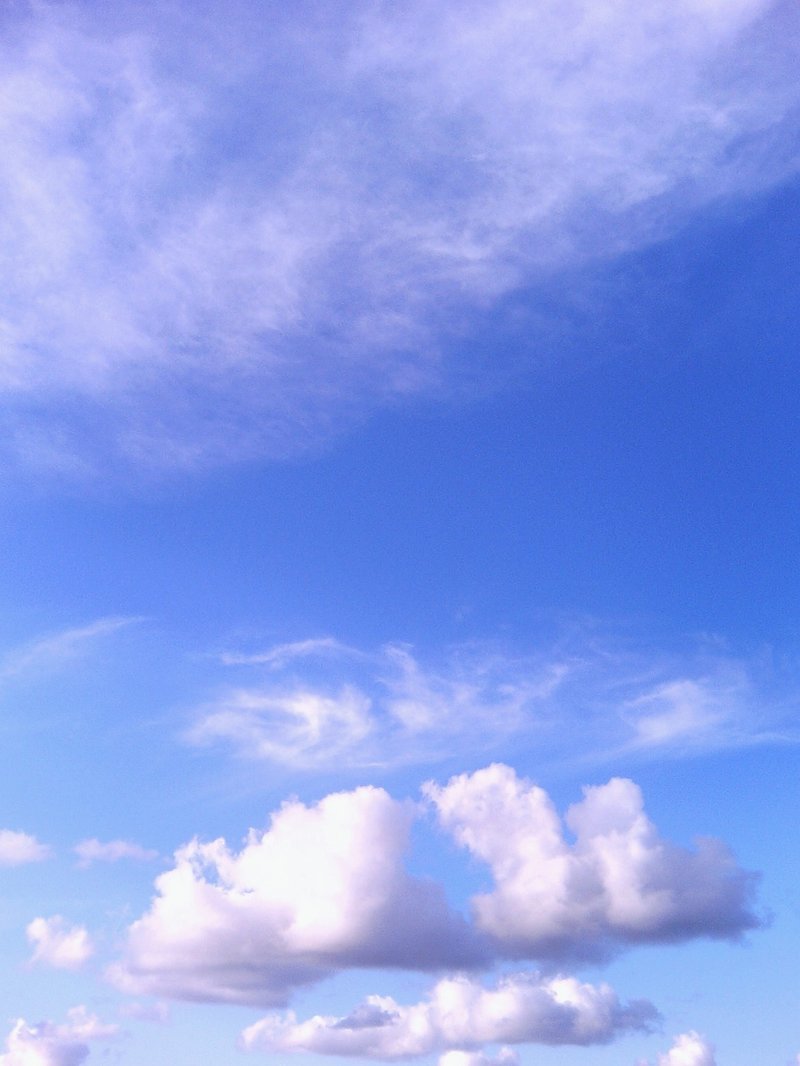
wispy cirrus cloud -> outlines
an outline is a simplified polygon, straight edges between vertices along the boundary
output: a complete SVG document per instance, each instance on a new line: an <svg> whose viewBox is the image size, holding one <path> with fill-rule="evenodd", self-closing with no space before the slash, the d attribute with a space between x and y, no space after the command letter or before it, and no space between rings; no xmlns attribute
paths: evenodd
<svg viewBox="0 0 800 1066"><path fill-rule="evenodd" d="M443 357L447 339L477 309L562 270L642 246L680 226L693 212L728 198L755 194L798 172L797 9L781 0L573 3L440 3L418 0L401 8L363 3L305 20L299 35L290 8L241 0L222 24L211 5L200 3L184 16L173 5L145 15L132 1L97 12L77 3L7 4L2 14L0 243L3 441L5 454L37 468L88 477L99 468L184 469L257 456L279 457L322 441L381 405L451 386L470 366Z"/></svg>
<svg viewBox="0 0 800 1066"><path fill-rule="evenodd" d="M18 678L58 669L86 654L95 641L141 621L139 617L112 616L98 619L86 625L68 628L36 638L25 644L7 651L0 656L0 681Z"/></svg>
<svg viewBox="0 0 800 1066"><path fill-rule="evenodd" d="M533 651L515 652L498 644L471 643L452 647L435 658L398 643L371 650L354 648L329 636L285 643L253 653L226 652L220 660L238 679L196 710L184 738L197 746L225 746L241 757L307 770L436 762L459 754L501 752L524 737L526 746L543 757L606 760L619 757L684 756L712 750L768 743L794 743L800 738L792 721L799 687L789 671L784 678L767 656L735 657L713 642L701 642L671 653L581 631ZM569 753L564 751L563 738L569 735Z"/></svg>
<svg viewBox="0 0 800 1066"><path fill-rule="evenodd" d="M330 637L284 644L250 655L226 653L221 660L227 665L254 669L261 679L223 690L212 702L198 709L185 738L195 745L225 744L247 759L262 759L309 770L336 763L354 766L423 762L472 746L495 747L524 728L536 728L532 709L544 703L560 684L568 667L563 663L543 658L519 662L485 647L457 647L437 665L423 665L408 646L393 643L373 651L355 649Z"/></svg>
<svg viewBox="0 0 800 1066"><path fill-rule="evenodd" d="M150 862L158 857L158 852L152 849L148 849L137 843L125 840L115 840L102 842L95 838L90 838L77 843L73 849L78 858L78 866L87 867L97 862L114 863L123 860L130 860L140 862Z"/></svg>

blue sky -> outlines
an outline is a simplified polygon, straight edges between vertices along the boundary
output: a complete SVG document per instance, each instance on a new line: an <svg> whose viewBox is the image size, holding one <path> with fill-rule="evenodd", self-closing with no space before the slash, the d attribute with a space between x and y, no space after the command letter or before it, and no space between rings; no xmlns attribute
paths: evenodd
<svg viewBox="0 0 800 1066"><path fill-rule="evenodd" d="M798 485L795 234L800 217L798 10L777 0L374 3L185 5L11 0L0 13L0 289L0 681L4 759L0 787L0 1066L406 1061L428 1066L795 1066L800 1060L798 945Z"/></svg>

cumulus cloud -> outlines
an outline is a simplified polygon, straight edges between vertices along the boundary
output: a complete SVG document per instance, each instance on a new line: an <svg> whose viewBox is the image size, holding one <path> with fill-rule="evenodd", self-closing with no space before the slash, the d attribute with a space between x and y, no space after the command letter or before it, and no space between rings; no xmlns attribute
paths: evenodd
<svg viewBox="0 0 800 1066"><path fill-rule="evenodd" d="M439 980L426 1001L404 1008L388 997L370 996L346 1018L316 1016L299 1023L293 1013L271 1015L247 1028L242 1035L243 1047L274 1052L307 1051L321 1054L389 1060L408 1058L444 1051L474 1052L486 1044L509 1044L586 1045L611 1042L615 1036L632 1029L646 1029L658 1015L652 1005L644 1001L623 1005L609 985L584 984L570 977L543 978L530 972L504 977L495 989L488 989L463 975ZM466 1062L480 1062L482 1057L466 1058ZM457 1055L451 1057L450 1066L460 1061Z"/></svg>
<svg viewBox="0 0 800 1066"><path fill-rule="evenodd" d="M453 777L445 787L429 782L424 791L435 807L440 822L461 845L490 866L495 884L493 891L472 898L475 925L498 941L500 951L512 957L561 958L601 958L624 945L652 942L675 942L699 936L733 938L760 924L752 909L755 877L739 868L721 841L702 838L691 851L665 841L644 813L641 791L631 780L616 778L601 786L584 788L584 799L568 809L565 820L575 839L570 843L552 801L543 789L517 776L512 767L496 764L480 771Z"/></svg>
<svg viewBox="0 0 800 1066"><path fill-rule="evenodd" d="M154 850L145 848L137 843L123 840L114 840L106 842L102 842L95 838L91 838L79 842L73 849L79 860L79 866L87 867L96 862L116 862L122 860L130 860L144 862L151 861L158 857L158 852Z"/></svg>
<svg viewBox="0 0 800 1066"><path fill-rule="evenodd" d="M49 847L38 842L35 837L24 832L5 829L0 831L0 866L15 866L42 861L50 857L51 851Z"/></svg>
<svg viewBox="0 0 800 1066"><path fill-rule="evenodd" d="M452 1050L445 1052L439 1057L438 1066L518 1066L519 1056L510 1048L504 1047L495 1055L490 1055L480 1052L457 1050Z"/></svg>
<svg viewBox="0 0 800 1066"><path fill-rule="evenodd" d="M88 932L83 926L67 927L62 916L58 915L48 918L38 917L31 921L25 929L29 942L34 945L34 951L31 961L44 963L57 968L73 970L81 968L93 953L94 948Z"/></svg>
<svg viewBox="0 0 800 1066"><path fill-rule="evenodd" d="M102 1041L115 1038L119 1033L119 1026L102 1023L95 1015L90 1015L82 1005L68 1011L68 1022L58 1025L48 1021L30 1025L23 1019L17 1020L6 1041L6 1052L0 1055L0 1066L81 1066L90 1053L89 1043L96 1040Z"/></svg>
<svg viewBox="0 0 800 1066"><path fill-rule="evenodd" d="M667 1053L658 1056L658 1066L716 1066L714 1047L703 1037L694 1030L677 1036L671 1048Z"/></svg>
<svg viewBox="0 0 800 1066"><path fill-rule="evenodd" d="M220 840L205 844L194 841L176 853L174 867L156 879L158 893L149 911L129 929L126 959L111 975L125 991L191 1000L282 1006L294 988L311 983L342 967L407 967L420 969L477 965L487 958L480 939L461 917L450 911L439 885L409 876L402 864L414 811L377 788L367 787L329 795L311 808L295 800L282 805L265 832L252 830L238 854Z"/></svg>
<svg viewBox="0 0 800 1066"><path fill-rule="evenodd" d="M693 852L665 842L643 812L640 790L631 782L619 779L585 790L585 799L568 810L566 821L576 839L569 843L548 795L504 766L495 765L440 786L430 783L424 789L442 824L459 842L491 866L496 888L472 899L472 923L450 909L441 885L409 874L403 865L411 824L423 808L394 800L382 789L368 786L328 795L313 806L289 800L272 817L267 830L251 830L238 853L222 839L207 843L194 840L176 852L174 866L155 879L157 893L148 911L128 929L125 954L108 975L126 993L177 999L283 1007L294 991L342 969L372 967L437 971L478 969L500 959L592 960L637 943L682 941L694 937L735 937L758 923L751 909L754 877L738 868L721 842L701 841ZM40 921L35 931L46 944L63 934L59 921ZM551 988L578 989L568 982Z"/></svg>
<svg viewBox="0 0 800 1066"><path fill-rule="evenodd" d="M525 4L515 0L375 5L359 0L342 13L319 14L297 34L292 7L241 0L222 25L207 2L184 14L170 4L146 15L130 0L97 13L76 2L5 5L0 85L3 205L0 217L4 424L5 450L28 463L77 476L117 460L143 468L183 468L257 455L284 455L324 438L377 406L447 384L470 368L441 358L449 323L553 272L643 245L680 225L692 212L726 197L756 193L797 172L796 11L792 5L764 0L593 3L587 0ZM254 14L266 32L251 34Z"/></svg>

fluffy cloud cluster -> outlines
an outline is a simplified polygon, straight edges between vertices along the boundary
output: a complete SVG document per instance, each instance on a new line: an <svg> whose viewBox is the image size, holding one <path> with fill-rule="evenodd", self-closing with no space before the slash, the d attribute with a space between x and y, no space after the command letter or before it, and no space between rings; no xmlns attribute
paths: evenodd
<svg viewBox="0 0 800 1066"><path fill-rule="evenodd" d="M641 791L631 780L614 779L604 786L585 788L584 799L569 809L564 820L576 839L568 842L561 820L546 792L503 765L496 764L478 772L455 777L444 787L429 783L424 790L436 809L439 821L461 845L490 866L495 882L494 891L476 896L472 902L476 925L495 940L500 951L514 958L601 958L622 944L683 940L698 936L733 937L759 923L752 910L753 876L740 870L721 841L701 839L693 852L665 842L644 812Z"/></svg>
<svg viewBox="0 0 800 1066"><path fill-rule="evenodd" d="M7 1039L5 1052L0 1055L0 1066L81 1066L89 1054L89 1043L96 1040L107 1040L116 1037L119 1031L117 1026L102 1023L96 1016L88 1014L84 1007L78 1007L68 1012L68 1021L62 1025L46 1022L30 1025L22 1018L17 1021Z"/></svg>
<svg viewBox="0 0 800 1066"><path fill-rule="evenodd" d="M500 958L584 959L601 957L626 944L687 939L694 936L733 937L757 923L750 908L753 878L736 867L723 845L707 841L691 852L664 842L643 812L639 790L631 781L615 780L592 790L566 814L577 841L570 845L548 796L505 766L497 765L453 779L446 786L425 786L442 824L493 870L495 890L474 898L472 924L449 909L440 885L408 874L403 864L414 809L372 786L329 795L311 808L295 800L279 808L266 831L252 830L238 853L221 841L191 843L177 852L174 867L156 879L157 893L149 911L129 928L126 956L111 973L126 992L195 1000L283 1007L294 989L341 969L360 967L467 970ZM567 983L549 988L553 995L579 995L580 986ZM543 988L523 982L517 988L545 1003Z"/></svg>
<svg viewBox="0 0 800 1066"><path fill-rule="evenodd" d="M42 861L48 858L50 854L50 848L42 844L33 836L23 832L5 829L0 831L0 866L17 866Z"/></svg>
<svg viewBox="0 0 800 1066"><path fill-rule="evenodd" d="M472 966L486 960L485 948L461 917L450 911L439 885L409 876L402 863L413 813L410 806L394 801L383 789L364 787L351 792L331 794L314 807L288 802L274 815L267 832L252 831L240 853L232 852L221 839L205 845L195 841L176 853L176 866L156 879L158 894L149 912L130 928L127 961L113 976L128 991L203 1001L284 1005L292 989L344 967L401 967L425 969Z"/></svg>
<svg viewBox="0 0 800 1066"><path fill-rule="evenodd" d="M76 2L5 5L2 12L0 277L6 448L28 462L78 474L116 454L141 467L184 467L258 454L283 455L329 434L381 403L446 384L453 372L436 349L452 320L562 268L639 246L680 225L690 211L729 196L755 193L797 171L796 9L775 0L570 2L477 1L468 5L420 0L399 7L358 2L297 27L295 8L242 0L222 23L208 2L147 12L130 0L96 11ZM266 32L252 35L254 17Z"/></svg>
<svg viewBox="0 0 800 1066"><path fill-rule="evenodd" d="M435 985L428 1000L409 1007L400 1006L390 997L370 996L352 1014L341 1018L316 1016L299 1024L293 1014L269 1016L243 1031L242 1042L247 1049L258 1048L273 1052L308 1051L322 1054L390 1060L414 1057L452 1049L470 1052L495 1043L517 1044L584 1045L609 1042L622 1031L646 1028L658 1014L646 1001L623 1005L610 987L583 984L568 976L545 979L536 974L518 974L504 978L495 989L487 989L465 976L444 979Z"/></svg>
<svg viewBox="0 0 800 1066"><path fill-rule="evenodd" d="M66 927L63 917L57 915L49 918L37 917L28 924L26 931L28 939L35 947L31 962L40 962L57 968L73 970L81 967L93 953L94 948L88 932L83 926Z"/></svg>
<svg viewBox="0 0 800 1066"><path fill-rule="evenodd" d="M694 1030L677 1036L670 1050L658 1058L658 1066L716 1066L713 1046L703 1037Z"/></svg>

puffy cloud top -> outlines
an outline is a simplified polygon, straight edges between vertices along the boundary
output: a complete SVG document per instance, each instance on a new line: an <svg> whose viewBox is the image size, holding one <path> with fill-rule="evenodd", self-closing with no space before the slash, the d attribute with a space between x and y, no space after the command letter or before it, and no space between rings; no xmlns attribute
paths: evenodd
<svg viewBox="0 0 800 1066"><path fill-rule="evenodd" d="M35 946L32 961L44 963L57 968L74 970L80 968L93 953L94 949L88 930L81 926L67 928L62 917L57 915L50 918L37 917L29 923L26 929L28 940Z"/></svg>
<svg viewBox="0 0 800 1066"><path fill-rule="evenodd" d="M6 1052L0 1055L0 1066L82 1066L89 1054L89 1041L113 1039L119 1032L118 1026L105 1024L81 1006L68 1011L68 1022L60 1025L47 1021L30 1025L23 1019L17 1020L6 1040Z"/></svg>
<svg viewBox="0 0 800 1066"><path fill-rule="evenodd" d="M583 984L567 976L545 979L536 974L524 973L503 978L496 989L487 989L465 976L448 978L437 983L427 1001L403 1008L389 997L371 996L348 1017L337 1018L317 1016L299 1024L291 1011L286 1016L269 1016L244 1031L242 1045L274 1052L305 1051L351 1057L367 1057L387 1060L414 1057L449 1049L475 1050L488 1043L538 1043L554 1045L585 1045L608 1042L621 1031L647 1027L658 1014L646 1001L623 1006L610 986Z"/></svg>
<svg viewBox="0 0 800 1066"><path fill-rule="evenodd" d="M267 832L251 831L241 852L232 852L221 839L205 845L195 841L178 851L174 868L157 878L158 895L148 913L130 928L127 963L114 973L126 989L188 999L283 1005L293 987L314 981L336 969L355 965L428 968L473 966L487 958L481 941L462 918L450 911L439 885L409 876L401 864L414 811L377 788L365 787L329 795L313 808L296 801L285 804L274 816Z"/></svg>
<svg viewBox="0 0 800 1066"><path fill-rule="evenodd" d="M705 841L692 852L665 842L643 812L641 793L632 782L618 779L586 791L585 798L568 811L567 822L577 839L569 843L548 795L504 766L497 764L474 774L455 777L446 786L427 785L424 791L455 838L492 867L495 890L474 897L472 924L448 907L443 889L433 881L410 876L403 864L411 823L419 809L392 799L382 788L365 787L329 795L312 807L295 800L279 808L266 831L251 830L240 852L232 851L223 840L190 843L176 853L174 866L156 879L157 894L148 912L130 927L125 958L111 970L112 977L125 991L183 999L283 1007L294 989L342 969L357 967L469 970L502 958L595 959L629 944L679 940L697 936L735 936L757 923L750 908L754 878L738 868L720 842Z"/></svg>
<svg viewBox="0 0 800 1066"><path fill-rule="evenodd" d="M685 940L694 936L735 937L759 923L752 909L754 876L739 869L722 842L702 838L693 852L665 842L644 812L641 791L632 781L616 778L602 786L585 788L583 800L569 809L565 822L576 838L572 844L546 791L521 778L508 766L496 764L478 772L455 777L444 787L429 783L424 790L436 808L440 822L465 847L491 867L496 888L472 900L476 925L497 940L500 951L515 957L587 958L602 957L624 944Z"/></svg>
<svg viewBox="0 0 800 1066"><path fill-rule="evenodd" d="M50 855L49 847L38 842L35 837L24 832L5 829L0 831L0 866L16 866L46 860Z"/></svg>
<svg viewBox="0 0 800 1066"><path fill-rule="evenodd" d="M658 1066L716 1066L713 1046L703 1037L694 1030L677 1036L671 1049L666 1053L659 1056Z"/></svg>

